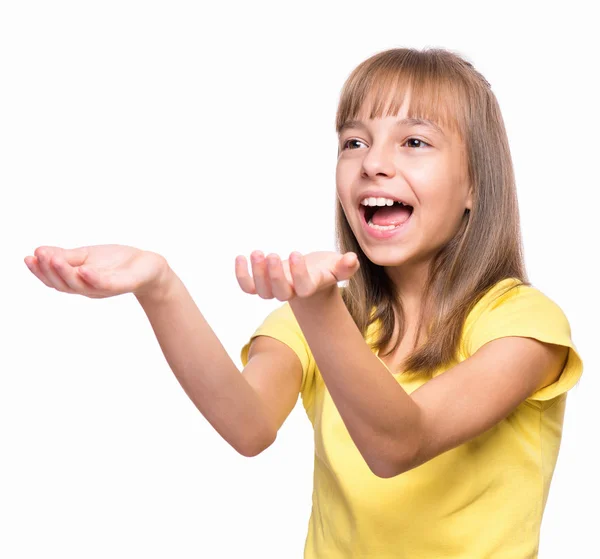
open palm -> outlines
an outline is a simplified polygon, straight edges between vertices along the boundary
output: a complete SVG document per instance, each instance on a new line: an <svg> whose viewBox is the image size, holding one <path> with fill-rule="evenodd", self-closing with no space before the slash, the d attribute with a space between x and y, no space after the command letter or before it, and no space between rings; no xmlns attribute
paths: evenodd
<svg viewBox="0 0 600 559"><path fill-rule="evenodd" d="M34 275L46 285L63 292L83 295L92 298L104 298L130 292L140 294L158 281L166 268L166 260L159 254L124 245L111 244L65 249L59 247L45 246L36 249L33 256L26 257L25 262Z"/></svg>

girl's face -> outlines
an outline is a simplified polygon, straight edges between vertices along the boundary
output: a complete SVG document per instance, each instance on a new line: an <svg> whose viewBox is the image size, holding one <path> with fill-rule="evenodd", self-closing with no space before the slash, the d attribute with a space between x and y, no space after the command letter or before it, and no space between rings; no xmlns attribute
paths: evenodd
<svg viewBox="0 0 600 559"><path fill-rule="evenodd" d="M375 119L368 119L369 112L363 107L357 119L341 130L339 138L339 153L336 172L336 184L337 194L351 228L366 256L374 263L383 266L396 266L429 261L455 235L466 208L471 209L472 200L468 180L466 149L459 136L448 130L439 130L424 123L402 122L406 117L407 99L397 115ZM380 198L403 201L413 208L405 208ZM378 203L378 209L363 205L366 197L369 204Z"/></svg>

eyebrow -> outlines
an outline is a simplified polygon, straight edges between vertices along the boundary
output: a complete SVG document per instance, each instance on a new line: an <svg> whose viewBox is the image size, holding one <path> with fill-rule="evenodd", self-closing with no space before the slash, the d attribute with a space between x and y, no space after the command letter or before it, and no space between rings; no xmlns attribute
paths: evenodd
<svg viewBox="0 0 600 559"><path fill-rule="evenodd" d="M394 126L399 126L403 125L408 126L424 126L432 129L445 137L445 135L441 127L431 120L419 118L404 118L396 122ZM358 120L351 120L345 122L340 129L340 135L348 128L360 128L365 129L366 127L362 121Z"/></svg>

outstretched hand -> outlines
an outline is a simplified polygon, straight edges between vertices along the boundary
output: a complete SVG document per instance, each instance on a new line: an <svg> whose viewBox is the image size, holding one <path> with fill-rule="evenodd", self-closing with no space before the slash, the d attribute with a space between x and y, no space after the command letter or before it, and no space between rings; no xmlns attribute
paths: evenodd
<svg viewBox="0 0 600 559"><path fill-rule="evenodd" d="M32 273L47 286L66 293L83 295L92 298L105 298L130 292L136 295L155 294L164 289L170 269L165 259L159 254L125 245L110 244L106 245L85 246L72 249L49 246L38 247L32 256L25 257L24 261Z"/></svg>
<svg viewBox="0 0 600 559"><path fill-rule="evenodd" d="M298 297L309 297L318 292L349 278L358 270L359 266L357 255L352 252L341 254L329 251L323 251L310 253L304 256L297 252L291 253L290 258L282 262L278 254L269 254L266 258L261 251L254 251L251 255L251 274L249 273L246 258L242 256L237 256L235 267L237 280L243 291L250 294L258 294L261 298L268 299L276 298L281 301L285 301Z"/></svg>

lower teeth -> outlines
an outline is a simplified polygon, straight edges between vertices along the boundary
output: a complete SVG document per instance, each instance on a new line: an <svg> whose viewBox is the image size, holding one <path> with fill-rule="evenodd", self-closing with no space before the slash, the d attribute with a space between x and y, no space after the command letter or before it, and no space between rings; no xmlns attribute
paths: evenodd
<svg viewBox="0 0 600 559"><path fill-rule="evenodd" d="M371 227L375 229L384 231L387 230L392 230L401 226L403 224L395 225L391 225L385 226L377 225L372 222L372 220L371 219L368 223L369 227Z"/></svg>

